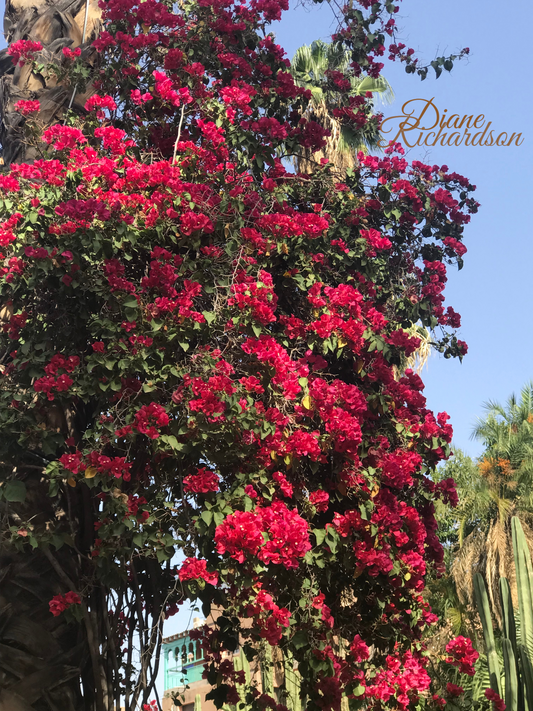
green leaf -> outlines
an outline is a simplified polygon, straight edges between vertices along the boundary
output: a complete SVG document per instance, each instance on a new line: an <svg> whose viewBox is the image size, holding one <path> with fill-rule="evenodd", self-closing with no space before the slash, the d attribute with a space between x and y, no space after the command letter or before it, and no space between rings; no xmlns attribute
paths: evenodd
<svg viewBox="0 0 533 711"><path fill-rule="evenodd" d="M158 549L156 552L156 556L158 560L159 563L162 563L169 559L172 556L169 556L169 555L165 549Z"/></svg>
<svg viewBox="0 0 533 711"><path fill-rule="evenodd" d="M339 538L338 534L331 528L329 528L326 535L326 542L331 552L334 554L336 553L338 544Z"/></svg>
<svg viewBox="0 0 533 711"><path fill-rule="evenodd" d="M132 541L134 545L140 548L144 547L145 538L144 534L140 533L138 533L133 536Z"/></svg>
<svg viewBox="0 0 533 711"><path fill-rule="evenodd" d="M435 70L436 76L438 78L442 72L442 67L440 66L441 62L439 60L435 60L430 63L433 69Z"/></svg>
<svg viewBox="0 0 533 711"><path fill-rule="evenodd" d="M215 512L213 518L216 526L218 526L222 524L225 518L225 516L220 512Z"/></svg>
<svg viewBox="0 0 533 711"><path fill-rule="evenodd" d="M291 641L294 648L298 650L304 647L309 646L309 641L306 632L302 630L296 632Z"/></svg>
<svg viewBox="0 0 533 711"><path fill-rule="evenodd" d="M208 325L212 323L215 319L216 318L216 314L212 312L206 311L202 311L202 313L205 318Z"/></svg>
<svg viewBox="0 0 533 711"><path fill-rule="evenodd" d="M64 544L64 540L61 536L53 534L51 538L51 542L58 551Z"/></svg>
<svg viewBox="0 0 533 711"><path fill-rule="evenodd" d="M17 480L11 480L13 481L8 481L3 489L4 498L9 502L24 502L26 495L26 486L24 482Z"/></svg>
<svg viewBox="0 0 533 711"><path fill-rule="evenodd" d="M138 308L138 304L137 300L134 296L130 295L124 300L123 305L126 308L136 309Z"/></svg>
<svg viewBox="0 0 533 711"><path fill-rule="evenodd" d="M165 435L161 436L161 440L170 446L173 450L179 451L183 449L184 445L178 442L177 438L173 435Z"/></svg>
<svg viewBox="0 0 533 711"><path fill-rule="evenodd" d="M313 532L315 536L317 542L317 546L320 546L324 541L326 537L327 532L323 529L313 529Z"/></svg>
<svg viewBox="0 0 533 711"><path fill-rule="evenodd" d="M201 514L201 519L209 526L211 523L213 519L213 512L211 511L204 510Z"/></svg>

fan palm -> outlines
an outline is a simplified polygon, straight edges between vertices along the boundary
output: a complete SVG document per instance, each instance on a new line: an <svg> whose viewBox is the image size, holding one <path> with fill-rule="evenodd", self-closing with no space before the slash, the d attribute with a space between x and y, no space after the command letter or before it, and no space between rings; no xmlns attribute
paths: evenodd
<svg viewBox="0 0 533 711"><path fill-rule="evenodd" d="M532 515L533 509L532 485L533 481L533 382L529 382L522 390L519 399L513 394L504 406L491 401L485 404L486 416L477 422L471 437L483 441L486 450L477 463L477 476L471 476L470 486L464 489L464 495L459 509L458 530L460 549L453 563L452 571L460 598L471 603L473 599L473 576L476 571L482 573L486 581L490 600L496 618L500 621L501 617L498 599L498 579L506 576L511 582L511 591L515 591L515 581L510 526L511 516L516 515L520 517L527 539L533 543Z"/></svg>
<svg viewBox="0 0 533 711"><path fill-rule="evenodd" d="M342 124L332 114L333 110L347 105L347 99L357 96L364 96L368 92L379 95L383 101L389 103L395 97L391 88L385 78L356 77L350 69L351 54L337 44L318 40L309 45L304 45L298 49L291 63L291 71L297 84L311 91L312 98L305 117L316 121L330 132L325 149L312 155L306 152L295 158L299 170L308 170L322 158L328 158L340 171L355 165L357 151L364 148L377 150L380 137L377 118L369 121L359 130L347 124ZM335 81L337 71L349 84L342 89Z"/></svg>

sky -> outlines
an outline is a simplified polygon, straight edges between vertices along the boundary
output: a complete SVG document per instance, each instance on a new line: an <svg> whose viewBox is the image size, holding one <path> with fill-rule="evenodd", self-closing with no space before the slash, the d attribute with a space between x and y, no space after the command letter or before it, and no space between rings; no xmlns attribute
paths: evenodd
<svg viewBox="0 0 533 711"><path fill-rule="evenodd" d="M465 230L464 242L468 249L463 270L450 269L445 301L464 317L459 337L468 343L469 351L462 363L433 355L422 375L429 407L436 412L447 411L454 429L454 445L474 457L479 455L483 447L469 438L477 417L483 416L483 403L489 400L503 402L533 377L533 309L531 215L533 204L531 172L533 138L531 84L533 69L530 28L533 24L533 4L520 0L507 7L501 1L429 0L404 0L396 17L400 29L399 40L415 50L422 63L470 47L469 59L456 63L451 73L444 72L437 80L431 73L423 83L417 76L407 75L401 66L387 61L383 72L397 95L394 104L382 108L386 117L399 115L405 102L414 99L431 100L441 113L484 116L496 133L523 133L521 146L453 146L407 149L407 159L442 165L469 178L478 187L474 196L482 205ZM298 47L319 38L328 41L336 26L329 5L310 5L306 8L290 0L291 6L281 22L272 26L279 44L284 47L290 59ZM168 621L164 634L171 635L186 628L191 616L187 609Z"/></svg>

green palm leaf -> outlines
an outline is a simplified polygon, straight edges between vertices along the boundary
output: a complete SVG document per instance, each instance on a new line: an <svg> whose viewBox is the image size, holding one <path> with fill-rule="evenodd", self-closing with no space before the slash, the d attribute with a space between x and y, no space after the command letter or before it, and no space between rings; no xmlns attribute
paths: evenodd
<svg viewBox="0 0 533 711"><path fill-rule="evenodd" d="M332 114L332 110L346 104L346 99L355 96L361 96L369 92L376 96L384 103L390 103L395 98L392 89L385 78L356 77L350 69L351 54L338 44L318 40L309 45L304 45L297 50L291 63L291 70L296 84L311 91L311 105L307 112L313 119L325 124L329 131L333 125L333 137L326 151L326 157L342 165L350 154L353 158L358 150L380 150L378 145L380 137L375 125L367 124L361 131L344 124L340 125ZM330 79L329 73L333 71L340 72L349 80L350 88L342 92Z"/></svg>

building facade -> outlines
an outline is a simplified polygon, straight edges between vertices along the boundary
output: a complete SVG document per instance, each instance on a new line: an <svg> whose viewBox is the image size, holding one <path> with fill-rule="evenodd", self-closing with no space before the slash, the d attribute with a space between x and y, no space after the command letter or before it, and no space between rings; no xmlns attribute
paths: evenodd
<svg viewBox="0 0 533 711"><path fill-rule="evenodd" d="M216 711L214 703L204 698L212 687L202 678L204 667L204 656L200 643L190 639L190 629L164 639L162 647L164 672L164 686L163 711L174 711L180 708L184 711ZM193 628L205 623L202 619L194 618ZM180 698L181 705L175 705L171 697Z"/></svg>
<svg viewBox="0 0 533 711"><path fill-rule="evenodd" d="M203 678L205 660L200 643L190 638L190 629L180 633L164 639L162 647L164 675L163 711L217 711L213 701L205 698L213 687ZM267 693L293 711L302 711L299 695L299 684L298 673L290 661L281 657L273 660L270 647L266 645L262 663L256 660L250 665L241 649L225 654L233 659L235 671L244 671L247 683L251 682L261 692ZM193 629L205 624L214 624L196 617L193 622ZM228 707L227 711L235 711L234 707Z"/></svg>

